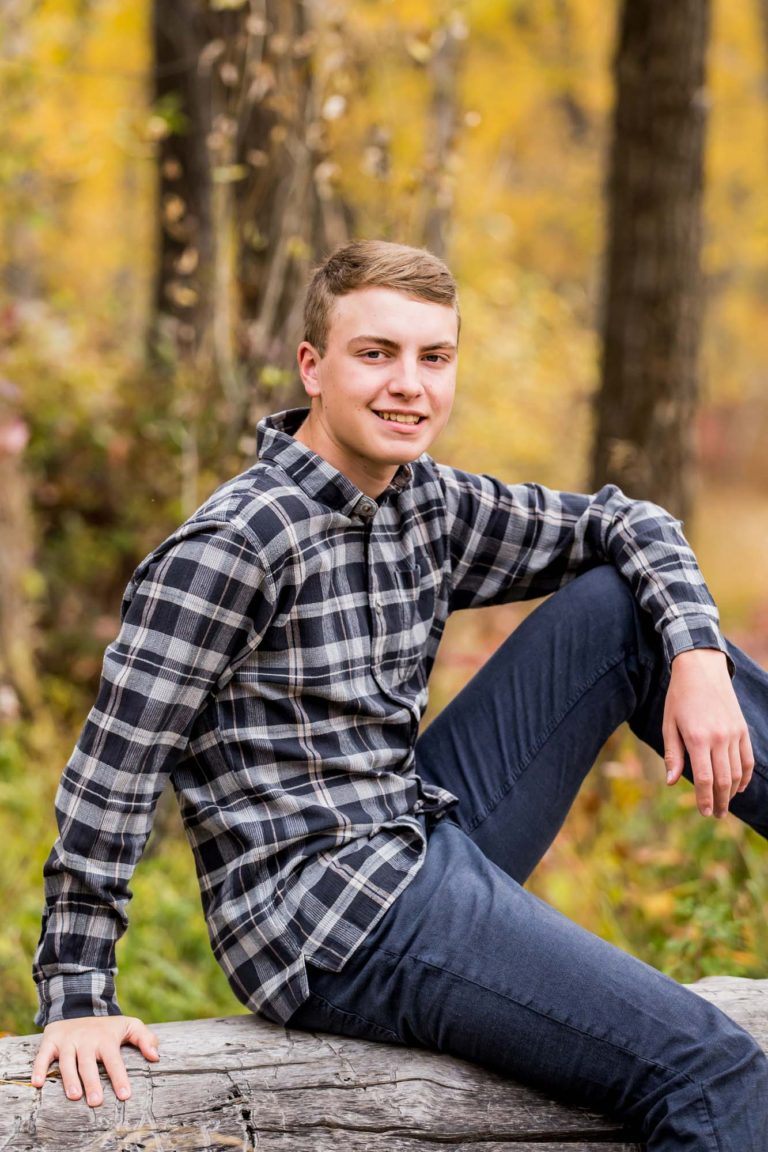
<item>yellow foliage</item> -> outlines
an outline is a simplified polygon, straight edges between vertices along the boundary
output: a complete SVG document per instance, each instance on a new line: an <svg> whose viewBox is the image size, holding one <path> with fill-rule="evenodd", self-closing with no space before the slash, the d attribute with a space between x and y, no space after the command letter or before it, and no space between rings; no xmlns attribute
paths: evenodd
<svg viewBox="0 0 768 1152"><path fill-rule="evenodd" d="M423 215L423 162L430 139L430 64L444 26L456 30L463 52L458 102L462 127L445 175L446 194L453 199L452 259L464 290L465 324L462 395L456 428L444 446L459 462L521 476L541 472L553 484L583 483L590 426L590 396L597 382L597 324L604 217L602 189L612 91L611 63L616 6L602 8L583 0L532 4L499 0L383 0L359 6L343 0L328 8L318 76L323 95L336 109L325 125L333 153L332 179L357 208L360 233L417 239ZM105 339L140 340L152 260L154 180L147 75L150 65L149 0L107 0L84 9L74 0L42 0L30 14L26 49L29 55L27 115L12 127L12 138L33 150L40 185L36 223L51 299ZM765 63L754 0L718 0L710 59L710 120L705 261L711 287L702 364L710 400L731 403L750 398L764 405L768 335L762 286L768 241L768 117L764 93Z"/></svg>

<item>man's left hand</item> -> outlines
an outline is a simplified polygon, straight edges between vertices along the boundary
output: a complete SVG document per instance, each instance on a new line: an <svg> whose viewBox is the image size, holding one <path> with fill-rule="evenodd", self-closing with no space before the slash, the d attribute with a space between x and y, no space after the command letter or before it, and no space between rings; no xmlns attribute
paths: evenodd
<svg viewBox="0 0 768 1152"><path fill-rule="evenodd" d="M733 688L724 653L715 649L695 649L681 653L672 660L670 682L665 703L663 734L668 785L676 784L682 774L686 749L690 758L698 808L702 815L721 817L726 814L730 800L748 786L755 765L748 728Z"/></svg>

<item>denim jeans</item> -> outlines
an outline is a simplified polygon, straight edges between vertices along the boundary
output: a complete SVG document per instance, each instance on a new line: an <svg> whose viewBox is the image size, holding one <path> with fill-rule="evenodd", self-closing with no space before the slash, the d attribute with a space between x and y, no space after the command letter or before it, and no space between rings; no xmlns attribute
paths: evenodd
<svg viewBox="0 0 768 1152"><path fill-rule="evenodd" d="M585 931L524 890L522 884L554 838L605 739L625 719L646 742L661 751L661 722L668 675L659 642L626 586L610 567L583 575L538 607L422 735L417 746L418 771L427 779L451 790L460 800L451 814L428 828L428 848L423 868L339 973L309 968L311 996L290 1021L293 1026L421 1046L469 1059L574 1102L619 1116L643 1137L650 1152L766 1152L768 1148L768 1062L754 1041L715 1007L643 963ZM768 676L734 647L735 686L751 731L757 764L750 788L732 801L731 810L768 836Z"/></svg>

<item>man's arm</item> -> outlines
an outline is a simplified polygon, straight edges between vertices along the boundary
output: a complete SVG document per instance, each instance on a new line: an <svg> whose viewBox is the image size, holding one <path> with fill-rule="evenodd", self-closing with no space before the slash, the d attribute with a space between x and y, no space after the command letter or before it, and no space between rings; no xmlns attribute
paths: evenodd
<svg viewBox="0 0 768 1152"><path fill-rule="evenodd" d="M754 764L748 731L730 679L726 644L720 632L717 610L678 521L656 505L628 499L619 489L609 485L593 495L556 492L537 485L503 485L492 479L443 468L447 505L454 518L450 533L453 546L453 607L463 607L545 595L596 564L611 563L622 575L661 636L671 676L666 702L663 734L669 783L674 783L682 773L686 749L690 757L699 809L703 814L723 816L730 798L748 785Z"/></svg>
<svg viewBox="0 0 768 1152"><path fill-rule="evenodd" d="M176 542L140 570L118 639L107 649L98 697L62 778L56 801L59 836L46 865L46 909L34 972L41 996L38 1022L47 1026L35 1066L36 1083L41 1083L51 1062L58 1058L67 1094L79 1097L82 1083L90 1100L101 1101L97 1067L102 1062L116 1090L128 1086L119 1046L135 1043L146 1056L155 1046L155 1039L140 1021L122 1017L114 994L115 943L125 929L130 877L150 832L156 802L166 778L187 745L193 725L223 677L252 651L272 613L272 587L261 568L256 547L228 526L209 526Z"/></svg>
<svg viewBox="0 0 768 1152"><path fill-rule="evenodd" d="M681 652L698 647L727 649L719 629L719 614L679 522L653 503L629 499L616 486L608 485L593 495L555 491L536 484L505 485L490 477L468 474L440 466L448 515L452 579L451 610L540 597L552 593L578 575L598 565L610 564L621 574L660 635L668 663Z"/></svg>

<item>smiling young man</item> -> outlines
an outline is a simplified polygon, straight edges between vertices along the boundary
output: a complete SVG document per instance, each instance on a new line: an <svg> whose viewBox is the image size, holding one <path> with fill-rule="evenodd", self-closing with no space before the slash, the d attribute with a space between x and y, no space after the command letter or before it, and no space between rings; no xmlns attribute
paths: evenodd
<svg viewBox="0 0 768 1152"><path fill-rule="evenodd" d="M626 1119L654 1151L763 1152L768 1145L768 1064L754 1041L707 1002L576 926L526 892L523 883L553 839L605 738L623 721L666 757L668 783L689 775L703 816L733 812L768 836L768 676L722 638L713 603L678 524L656 506L629 500L610 485L592 496L554 492L533 484L510 485L436 464L426 453L449 416L455 388L459 322L455 283L444 264L426 252L379 242L357 242L337 251L316 273L309 288L298 368L311 405L261 422L258 464L222 487L139 567L127 589L121 633L106 653L101 688L57 794L60 836L46 866L47 905L35 969L45 1030L32 1076L37 1085L57 1058L67 1095L101 1104L100 1062L120 1099L131 1094L119 1047L129 1042L157 1060L156 1038L142 1022L122 1016L115 997L114 944L125 926L129 879L147 838L157 797L170 776L192 845L214 952L243 1004L281 1023L445 1050ZM429 673L450 611L548 595L462 692L420 736Z"/></svg>

